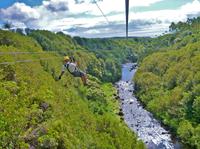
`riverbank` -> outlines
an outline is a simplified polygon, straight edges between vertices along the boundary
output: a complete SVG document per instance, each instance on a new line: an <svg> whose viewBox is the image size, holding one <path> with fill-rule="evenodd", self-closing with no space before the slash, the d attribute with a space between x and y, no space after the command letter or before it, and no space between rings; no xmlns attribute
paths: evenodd
<svg viewBox="0 0 200 149"><path fill-rule="evenodd" d="M151 113L144 109L142 105L140 103L135 97L133 93L134 89L134 85L132 82L132 78L133 78L137 68L131 69L133 64L129 63L122 66L122 79L118 82L116 84L120 99L122 112L123 112L123 117L125 122L132 131L136 132L140 140L141 139L147 146L147 148L152 149L179 149L181 148L179 144L173 144L173 141L172 141L170 132L163 128L161 124L155 119Z"/></svg>

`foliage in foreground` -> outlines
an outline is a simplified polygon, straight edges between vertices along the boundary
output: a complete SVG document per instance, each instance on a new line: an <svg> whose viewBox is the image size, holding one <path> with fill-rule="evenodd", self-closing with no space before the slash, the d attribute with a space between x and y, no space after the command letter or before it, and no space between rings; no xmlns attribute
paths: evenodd
<svg viewBox="0 0 200 149"><path fill-rule="evenodd" d="M143 143L137 140L135 135L129 130L116 114L118 111L118 103L113 96L116 92L110 83L103 83L93 76L89 76L90 81L88 87L83 87L80 80L74 78L67 73L61 81L56 82L55 77L60 71L62 61L61 60L62 56L57 53L49 53L42 50L43 46L30 37L18 35L18 34L5 31L0 31L0 52L43 52L41 53L31 53L1 55L0 62L12 62L18 60L35 60L34 62L0 65L0 141L0 148L29 148L34 146L37 148L57 148L61 149L68 148L106 148L131 149L136 148L140 149L144 147ZM81 67L86 68L90 66L90 61L94 61L99 62L95 55L81 49L75 54L80 55ZM39 58L52 58L48 60L39 60ZM54 47L60 47L55 43ZM71 46L69 42L67 46Z"/></svg>

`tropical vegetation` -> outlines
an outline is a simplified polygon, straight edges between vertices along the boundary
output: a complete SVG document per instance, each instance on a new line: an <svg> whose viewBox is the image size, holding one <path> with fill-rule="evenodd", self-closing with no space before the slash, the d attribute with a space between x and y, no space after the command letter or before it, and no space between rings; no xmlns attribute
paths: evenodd
<svg viewBox="0 0 200 149"><path fill-rule="evenodd" d="M182 142L188 145L192 148L200 149L200 37L200 18L194 18L184 22L172 23L170 26L171 33L154 38L107 38L101 39L97 38L91 39L76 37L71 37L60 32L56 33L42 30L29 30L26 36L19 33L14 33L7 31L0 30L0 127L0 146L3 148L28 148L32 147L41 148L116 148L121 149L136 148L136 149L146 148L142 142L137 140L137 136L127 127L117 114L119 111L119 103L115 98L117 93L112 84L120 79L121 75L121 64L128 62L138 62L139 66L135 79L136 95L144 105L151 112L176 135L180 138ZM57 81L57 77L60 72L63 55L73 55L79 63L79 67L83 70L87 72L89 80L87 88L82 85L80 79L74 78L67 72L61 81Z"/></svg>
<svg viewBox="0 0 200 149"><path fill-rule="evenodd" d="M137 140L136 135L132 133L117 114L119 111L119 102L115 99L116 91L112 84L108 82L102 82L104 73L109 77L108 71L112 72L116 71L111 61L106 62L102 59L97 58L94 53L88 51L83 47L79 46L72 38L61 33L56 34L46 31L33 31L30 35L26 36L2 30L0 32L0 122L0 148L57 148L61 149L68 148L114 148L123 149L131 148L140 149L145 148L143 143ZM84 87L79 78L74 78L67 72L61 81L56 81L61 69L63 55L73 55L75 56L81 68L87 70L89 79L88 86Z"/></svg>
<svg viewBox="0 0 200 149"><path fill-rule="evenodd" d="M180 22L176 24L173 22L169 29L175 33L166 36L161 37L167 41L168 39L169 46L161 49L159 51L152 54L143 59L141 63L135 78L136 88L137 95L147 108L158 118L166 125L170 127L172 131L181 138L182 142L191 146L191 148L196 148L200 149L200 80L200 34L199 30L200 24L200 18L194 19L188 19L186 23Z"/></svg>

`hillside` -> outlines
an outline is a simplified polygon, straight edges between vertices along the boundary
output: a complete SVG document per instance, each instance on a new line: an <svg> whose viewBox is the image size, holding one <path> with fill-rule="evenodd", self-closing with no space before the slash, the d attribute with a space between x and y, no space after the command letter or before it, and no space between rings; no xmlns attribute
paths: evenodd
<svg viewBox="0 0 200 149"><path fill-rule="evenodd" d="M148 110L149 110L166 125L170 127L181 139L183 143L190 145L190 148L195 148L200 149L200 81L200 34L199 30L200 22L200 17L195 19L190 19L185 23L180 22L177 24L172 23L170 27L172 31L175 31L175 33L168 36L171 36L168 41L171 43L168 48L162 48L162 50L146 57L141 63L135 78L136 86L136 90L137 95L144 104Z"/></svg>
<svg viewBox="0 0 200 149"><path fill-rule="evenodd" d="M0 146L3 148L28 148L32 147L41 148L114 148L126 149L131 148L139 149L144 148L143 142L137 141L136 137L125 125L116 114L119 112L119 106L117 101L114 96L116 92L111 83L104 83L101 81L105 74L109 76L108 72L110 68L113 68L112 73L115 71L111 62L106 62L96 57L94 53L88 51L82 47L73 43L72 38L60 33L56 34L44 31L36 31L27 36L23 36L19 34L1 30L0 33L0 85L0 132ZM73 54L80 63L81 68L93 73L89 77L89 83L88 87L84 87L79 79L76 79L66 73L60 82L54 80L60 72L63 54ZM75 44L76 48L73 48Z"/></svg>
<svg viewBox="0 0 200 149"><path fill-rule="evenodd" d="M76 37L73 38L60 32L58 33L53 33L49 31L40 30L32 31L26 36L6 31L0 31L0 101L0 130L2 133L0 135L0 146L14 148L27 148L31 147L42 148L116 148L123 149L134 148L138 149L145 148L142 142L137 140L137 136L131 132L117 114L119 113L119 104L116 98L116 91L111 83L118 81L121 76L121 64L128 62L139 62L139 67L135 79L136 94L147 109L151 112L176 135L180 138L183 143L189 145L189 148L195 148L200 149L200 119L199 115L200 111L200 85L200 51L199 47L200 43L200 31L199 33L200 18L190 19L185 23L180 22L177 24L172 23L170 29L173 33L154 38L131 38L127 39L119 38L91 39ZM81 69L85 71L89 74L89 85L85 88L79 79L73 78L70 74L66 73L61 81L56 81L61 69L62 61L64 55L73 55L79 63Z"/></svg>

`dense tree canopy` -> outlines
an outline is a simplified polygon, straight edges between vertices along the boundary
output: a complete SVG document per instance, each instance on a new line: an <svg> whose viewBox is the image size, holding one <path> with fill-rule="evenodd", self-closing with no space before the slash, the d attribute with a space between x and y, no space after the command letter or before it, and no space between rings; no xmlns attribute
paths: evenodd
<svg viewBox="0 0 200 149"><path fill-rule="evenodd" d="M61 33L56 34L45 31L35 31L30 34L29 37L7 31L0 31L0 63L9 62L15 62L21 60L26 62L16 63L0 64L0 141L0 148L31 148L29 147L43 148L121 148L139 149L144 148L143 143L137 140L135 135L131 132L117 114L119 111L119 106L117 100L113 97L116 92L111 83L105 83L101 82L105 75L111 77L106 81L115 80L110 73L114 73L119 70L115 65L114 61L108 59L104 60L95 56L95 54L74 43L73 39ZM62 64L62 59L65 54L69 55L73 54L80 63L80 68L88 70L89 85L85 88L79 79L73 78L68 72L62 79L62 81L55 81L60 72Z"/></svg>
<svg viewBox="0 0 200 149"><path fill-rule="evenodd" d="M200 25L199 18L195 19L189 20L185 23L180 22L177 24L172 23L171 28L177 28L176 33L172 34L174 41L170 44L168 48L165 48L160 51L146 57L142 62L140 66L136 75L135 81L136 83L137 95L140 99L147 107L151 111L167 125L171 127L174 132L178 134L184 143L188 144L194 148L200 148L199 144L200 144L199 140L200 136L199 132L200 122L200 54L200 37L199 30L194 27Z"/></svg>
<svg viewBox="0 0 200 149"><path fill-rule="evenodd" d="M111 83L116 82L121 77L121 64L128 62L138 62L140 66L135 77L136 94L148 110L149 110L175 133L180 137L182 141L194 148L200 149L200 38L200 34L199 30L200 18L190 19L185 22L172 23L170 27L171 34L164 35L156 38L133 38L125 39L121 38L99 39L89 39L77 37L73 38L60 32L56 33L38 30L34 31L29 30L28 35L26 36L6 31L0 31L0 52L4 53L0 55L0 63L7 62L15 62L20 60L29 61L25 63L0 64L0 141L0 146L11 148L28 148L32 146L39 148L115 148L124 149L131 148L144 148L143 142L137 141L136 137L125 125L116 114L119 110L118 102L113 98L116 92ZM79 79L75 79L66 73L62 81L55 81L61 69L62 59L63 55L73 55L79 63L80 68L86 71L89 77L89 86L83 87ZM26 52L19 54L5 54L4 52Z"/></svg>

